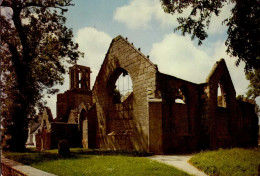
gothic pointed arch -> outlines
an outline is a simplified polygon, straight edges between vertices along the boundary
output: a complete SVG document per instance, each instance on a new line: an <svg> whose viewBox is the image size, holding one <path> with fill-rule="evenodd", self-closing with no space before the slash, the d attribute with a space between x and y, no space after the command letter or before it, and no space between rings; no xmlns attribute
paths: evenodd
<svg viewBox="0 0 260 176"><path fill-rule="evenodd" d="M232 106L232 102L234 101L236 96L236 92L230 75L224 59L220 59L220 61L216 62L206 80L206 82L209 84L210 90L209 92L210 94L209 98L214 99L214 102L215 106L221 105L223 107L228 107ZM221 94L219 98L216 96L218 96L218 89L220 90L219 93Z"/></svg>
<svg viewBox="0 0 260 176"><path fill-rule="evenodd" d="M188 104L189 98L189 94L188 90L186 86L183 85L181 86L176 89L175 102L175 103Z"/></svg>
<svg viewBox="0 0 260 176"><path fill-rule="evenodd" d="M78 111L79 113L84 109L86 111L88 111L89 107L89 104L86 105L84 102L81 102L78 107Z"/></svg>

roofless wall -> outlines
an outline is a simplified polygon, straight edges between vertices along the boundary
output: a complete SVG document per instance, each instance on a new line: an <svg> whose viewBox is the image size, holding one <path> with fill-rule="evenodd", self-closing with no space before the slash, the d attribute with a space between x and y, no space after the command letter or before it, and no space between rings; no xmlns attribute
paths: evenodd
<svg viewBox="0 0 260 176"><path fill-rule="evenodd" d="M125 149L148 150L149 122L147 99L148 89L152 97L155 97L156 85L156 76L157 70L156 66L152 63L147 58L125 39L118 35L112 42L107 53L96 80L93 90L93 100L96 104L99 133L98 139L101 148L118 149ZM122 102L115 102L116 87L115 82L121 74L129 75L132 81L132 86L133 92Z"/></svg>

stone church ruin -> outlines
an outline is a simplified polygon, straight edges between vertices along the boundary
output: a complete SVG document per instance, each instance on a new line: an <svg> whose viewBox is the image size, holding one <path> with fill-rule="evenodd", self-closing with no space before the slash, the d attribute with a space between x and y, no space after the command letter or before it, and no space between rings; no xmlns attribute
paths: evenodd
<svg viewBox="0 0 260 176"><path fill-rule="evenodd" d="M236 100L236 92L224 59L219 60L213 67L204 84L197 84L169 75L159 72L157 66L152 62L122 36L119 36L113 39L108 50L92 89L90 89L90 67L76 65L70 68L70 89L63 93L57 95L57 119L46 117L41 129L37 135L37 149L44 149L57 148L58 140L67 139L72 147L79 147L112 150L136 150L161 154L177 152L185 152L203 149L216 149L221 147L250 146L257 146L258 132L258 118L254 111L254 105L240 100ZM125 77L131 82L123 93L119 91L117 81L120 76ZM222 95L218 96L218 87L220 87Z"/></svg>

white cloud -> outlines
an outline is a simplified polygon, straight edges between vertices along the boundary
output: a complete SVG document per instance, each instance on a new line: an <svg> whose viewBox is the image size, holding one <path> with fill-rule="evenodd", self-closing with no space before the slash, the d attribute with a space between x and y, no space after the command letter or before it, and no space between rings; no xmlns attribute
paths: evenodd
<svg viewBox="0 0 260 176"><path fill-rule="evenodd" d="M75 41L79 44L79 50L85 53L85 54L84 58L79 59L78 64L90 67L92 72L91 75L91 85L93 86L95 80L102 63L105 57L105 55L111 42L112 38L107 34L94 28L90 27L86 27L78 30Z"/></svg>
<svg viewBox="0 0 260 176"><path fill-rule="evenodd" d="M184 37L176 34L166 34L161 42L153 44L150 55L153 60L155 64L157 64L160 72L172 75L185 80L197 83L205 82L207 77L216 61L217 61L221 58L224 58L226 62L228 68L234 85L236 90L237 94L245 94L248 84L248 82L245 78L243 69L245 65L241 64L238 68L234 65L235 59L228 56L225 51L226 47L223 41L219 41L213 44L209 47L198 47L197 44L192 42L188 36Z"/></svg>
<svg viewBox="0 0 260 176"><path fill-rule="evenodd" d="M177 27L179 25L177 19L179 17L188 17L192 9L189 7L185 9L184 9L182 14L176 14L172 15L164 12L164 11L161 5L162 4L157 1L155 1L154 10L154 18L160 22L161 27Z"/></svg>
<svg viewBox="0 0 260 176"><path fill-rule="evenodd" d="M124 24L131 29L146 29L150 27L151 23L155 22L155 21L159 22L161 27L169 27L173 28L178 26L177 18L178 16L187 17L190 13L192 8L190 7L184 10L182 14L177 14L173 15L165 13L163 9L159 0L133 0L128 4L117 8L114 14L114 20L115 20ZM222 25L223 20L230 16L231 12L230 11L233 6L232 4L230 5L225 4L225 5L221 11L220 15L218 17L214 15L212 17L209 29L207 30L209 34L221 34L228 30L226 26Z"/></svg>
<svg viewBox="0 0 260 176"><path fill-rule="evenodd" d="M156 0L132 0L130 3L124 6L117 8L114 15L114 20L118 21L125 24L128 28L133 29L146 29L150 27L150 23L154 21L155 20L159 22L162 28L163 27L168 27L168 26L172 27L178 25L176 16L175 16L165 13L161 5L160 1Z"/></svg>
<svg viewBox="0 0 260 176"><path fill-rule="evenodd" d="M133 29L142 28L146 28L150 25L148 25L152 18L152 14L154 13L154 0L141 0L143 1L138 0L134 0L130 2L130 4L117 8L114 15L114 20L124 23L130 28Z"/></svg>
<svg viewBox="0 0 260 176"><path fill-rule="evenodd" d="M56 118L56 107L57 95L50 95L50 98L46 97L43 99L47 101L47 108L48 106L51 110L51 111L53 118ZM62 93L64 92L59 92Z"/></svg>
<svg viewBox="0 0 260 176"><path fill-rule="evenodd" d="M168 34L164 36L164 39L159 43L153 44L151 51L151 56L154 60L154 61L158 66L160 71L186 80L198 83L205 81L206 77L210 70L209 63L213 63L212 62L207 54L207 53L200 49L194 44L192 42L188 36L183 37L176 34Z"/></svg>

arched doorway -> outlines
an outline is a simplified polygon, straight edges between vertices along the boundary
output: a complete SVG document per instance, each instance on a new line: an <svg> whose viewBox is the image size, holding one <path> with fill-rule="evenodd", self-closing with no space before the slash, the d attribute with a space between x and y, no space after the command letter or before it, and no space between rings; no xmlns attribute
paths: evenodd
<svg viewBox="0 0 260 176"><path fill-rule="evenodd" d="M82 140L82 144L83 148L88 148L88 126L87 113L85 109L82 109L80 113L79 122L79 127L80 135Z"/></svg>

